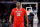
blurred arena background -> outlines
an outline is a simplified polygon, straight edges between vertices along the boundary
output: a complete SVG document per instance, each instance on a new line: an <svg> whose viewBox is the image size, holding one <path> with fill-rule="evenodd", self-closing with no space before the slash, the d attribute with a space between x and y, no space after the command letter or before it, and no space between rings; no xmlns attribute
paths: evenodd
<svg viewBox="0 0 40 27"><path fill-rule="evenodd" d="M16 3L17 1L22 2L37 2L39 0L0 0L0 27L8 27L9 25L9 17L12 9L16 7ZM22 4L21 6L26 9L26 7L33 7L32 8L32 12L33 11L36 10L36 4ZM30 13L29 17L28 15L29 21L29 27L33 27L33 20L34 14L32 13ZM38 8L37 15L39 20L38 27L40 27L40 3L38 4ZM24 24L26 24L26 21L24 17ZM12 25L9 26L12 27ZM31 9L31 8L28 8L30 9ZM13 21L13 19L11 20ZM26 25L24 26L26 27ZM12 23L13 23L14 22L12 22Z"/></svg>

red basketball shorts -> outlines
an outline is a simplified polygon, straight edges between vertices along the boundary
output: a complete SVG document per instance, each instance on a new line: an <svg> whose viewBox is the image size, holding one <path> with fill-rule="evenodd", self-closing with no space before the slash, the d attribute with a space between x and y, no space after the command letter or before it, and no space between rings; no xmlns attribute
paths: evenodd
<svg viewBox="0 0 40 27"><path fill-rule="evenodd" d="M13 27L24 27L24 23L15 23L14 22Z"/></svg>

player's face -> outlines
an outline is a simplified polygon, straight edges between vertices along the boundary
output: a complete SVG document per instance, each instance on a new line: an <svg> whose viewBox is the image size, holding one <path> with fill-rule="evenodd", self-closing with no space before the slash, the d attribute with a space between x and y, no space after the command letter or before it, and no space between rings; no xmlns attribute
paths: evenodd
<svg viewBox="0 0 40 27"><path fill-rule="evenodd" d="M21 5L20 2L17 2L16 5L18 7L22 6Z"/></svg>

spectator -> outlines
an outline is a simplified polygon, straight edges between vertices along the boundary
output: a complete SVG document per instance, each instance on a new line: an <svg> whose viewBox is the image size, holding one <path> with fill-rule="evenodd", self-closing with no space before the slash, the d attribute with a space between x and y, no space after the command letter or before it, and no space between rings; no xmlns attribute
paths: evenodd
<svg viewBox="0 0 40 27"><path fill-rule="evenodd" d="M2 20L0 18L0 27L2 27Z"/></svg>

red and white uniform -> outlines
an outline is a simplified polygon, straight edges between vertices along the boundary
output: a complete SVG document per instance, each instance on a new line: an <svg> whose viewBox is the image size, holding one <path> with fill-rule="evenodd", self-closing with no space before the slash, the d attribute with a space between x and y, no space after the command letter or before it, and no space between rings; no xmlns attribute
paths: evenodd
<svg viewBox="0 0 40 27"><path fill-rule="evenodd" d="M23 8L19 8L21 9L14 8L11 13L12 16L13 14L14 18L13 27L24 27L24 15L26 15L26 10Z"/></svg>

